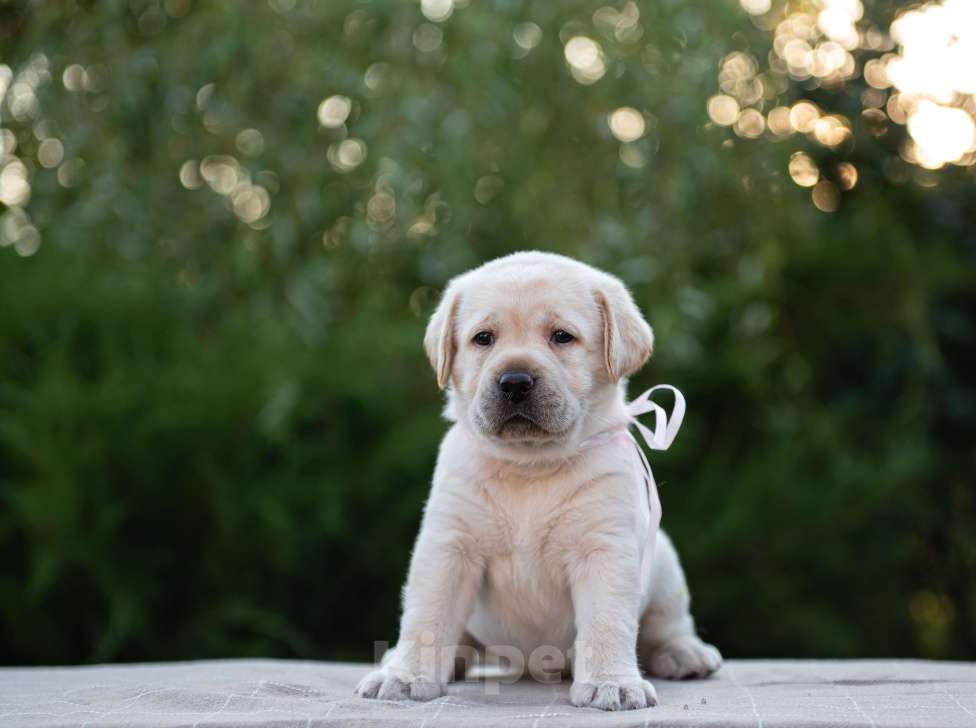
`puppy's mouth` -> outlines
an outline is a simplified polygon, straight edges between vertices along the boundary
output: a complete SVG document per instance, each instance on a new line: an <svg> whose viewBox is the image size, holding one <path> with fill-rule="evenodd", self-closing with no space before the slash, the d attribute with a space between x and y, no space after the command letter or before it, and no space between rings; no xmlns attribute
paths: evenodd
<svg viewBox="0 0 976 728"><path fill-rule="evenodd" d="M530 439L549 438L554 434L531 416L523 413L514 413L498 425L497 435L504 438L521 439Z"/></svg>
<svg viewBox="0 0 976 728"><path fill-rule="evenodd" d="M539 445L561 440L566 435L567 429L558 422L546 416L542 416L530 410L523 410L519 409L504 415L490 431L495 438L514 444L519 443L527 445Z"/></svg>
<svg viewBox="0 0 976 728"><path fill-rule="evenodd" d="M563 441L576 422L575 413L565 400L556 393L545 389L537 389L526 400L514 402L494 392L480 399L470 410L474 428L484 436L503 444L536 447Z"/></svg>

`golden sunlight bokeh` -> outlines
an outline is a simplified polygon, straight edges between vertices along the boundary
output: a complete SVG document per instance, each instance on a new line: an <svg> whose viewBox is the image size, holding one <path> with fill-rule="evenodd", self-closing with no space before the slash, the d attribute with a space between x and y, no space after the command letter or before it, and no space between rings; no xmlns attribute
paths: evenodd
<svg viewBox="0 0 976 728"><path fill-rule="evenodd" d="M901 15L891 25L891 35L900 46L898 54L886 58L885 72L896 92L892 97L903 111L912 143L902 152L905 159L930 169L937 169L947 164L972 165L976 160L976 3L971 0L944 0L913 9Z"/></svg>
<svg viewBox="0 0 976 728"><path fill-rule="evenodd" d="M49 59L42 53L36 53L24 67L16 72L8 65L0 63L0 106L6 106L6 110L14 121L33 122L33 133L38 142L37 156L40 166L47 169L57 168L57 180L67 188L62 170L77 168L81 160L64 161L64 147L53 126L38 119L40 108L38 89L52 79ZM0 128L0 202L6 209L0 213L0 247L12 246L19 255L26 257L35 254L41 245L41 236L26 209L32 195L32 177L36 168L32 162L18 155L18 138L10 129ZM88 83L87 75L78 83Z"/></svg>
<svg viewBox="0 0 976 728"><path fill-rule="evenodd" d="M722 60L718 77L719 93L709 99L706 111L713 124L729 127L738 137L780 140L795 134L804 135L812 143L845 156L853 148L856 124L871 137L882 138L893 124L903 126L907 132L898 151L904 161L932 171L948 165L969 166L976 164L976 0L935 0L902 10L886 30L866 18L861 0L740 0L740 5L757 27L770 33L773 49L764 63L747 51L733 51ZM861 114L851 117L846 108L842 112L823 108L805 95L812 94L823 103L817 89L837 90L861 76L867 88L860 95ZM814 197L814 204L823 211L837 210L839 193L853 188L857 180L856 168L848 163L836 167L837 176ZM811 156L804 154L802 160L795 155L790 162L790 176L800 186L812 186L824 181ZM790 89L799 89L801 98L789 99Z"/></svg>

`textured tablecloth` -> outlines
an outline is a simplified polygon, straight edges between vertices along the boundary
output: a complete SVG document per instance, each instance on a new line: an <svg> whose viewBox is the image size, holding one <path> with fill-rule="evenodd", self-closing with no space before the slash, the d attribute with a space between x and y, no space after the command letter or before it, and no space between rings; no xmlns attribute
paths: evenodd
<svg viewBox="0 0 976 728"><path fill-rule="evenodd" d="M730 661L710 679L676 682L655 680L660 704L650 709L612 713L573 707L568 700L569 684L547 685L524 680L513 684L494 681L453 684L447 696L428 703L364 700L352 696L352 688L369 667L357 664L262 660L237 660L177 663L56 668L0 668L0 727L188 726L411 726L415 728L498 726L752 726L760 728L787 726L976 726L976 663L905 661Z"/></svg>

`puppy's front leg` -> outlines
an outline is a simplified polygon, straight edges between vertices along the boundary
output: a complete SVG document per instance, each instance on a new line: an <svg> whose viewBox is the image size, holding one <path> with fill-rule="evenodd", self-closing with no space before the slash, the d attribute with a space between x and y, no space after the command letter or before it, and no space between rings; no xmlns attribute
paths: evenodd
<svg viewBox="0 0 976 728"><path fill-rule="evenodd" d="M476 550L474 540L468 532L428 509L412 557L407 581L404 591L404 609L397 646L384 659L381 666L367 675L356 688L356 693L365 698L430 700L444 694L446 684L454 666L454 654L482 578L484 564Z"/></svg>
<svg viewBox="0 0 976 728"><path fill-rule="evenodd" d="M573 663L574 680L570 694L571 701L578 706L588 706L606 710L635 709L656 705L657 700L654 686L641 676L637 663L636 650L639 610L639 591L637 585L639 559L634 541L616 535L595 533L587 536L572 554L569 573L577 630Z"/></svg>

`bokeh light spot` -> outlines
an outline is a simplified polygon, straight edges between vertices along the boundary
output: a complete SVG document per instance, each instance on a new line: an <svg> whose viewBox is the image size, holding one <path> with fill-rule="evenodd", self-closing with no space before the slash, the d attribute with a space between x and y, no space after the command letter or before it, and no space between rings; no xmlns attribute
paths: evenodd
<svg viewBox="0 0 976 728"><path fill-rule="evenodd" d="M583 84L587 85L597 82L606 72L606 65L602 47L594 40L585 36L574 36L565 44L564 53L574 79Z"/></svg>
<svg viewBox="0 0 976 728"><path fill-rule="evenodd" d="M78 64L71 64L64 69L62 76L62 82L66 90L75 92L84 90L87 83L87 73L84 67Z"/></svg>
<svg viewBox="0 0 976 728"><path fill-rule="evenodd" d="M844 143L851 135L846 118L835 115L830 115L819 118L815 121L813 127L813 133L814 137L820 144L830 147L837 147Z"/></svg>
<svg viewBox="0 0 976 728"><path fill-rule="evenodd" d="M57 173L58 184L65 188L69 188L77 186L82 178L82 173L85 165L85 161L79 157L64 161L58 168Z"/></svg>
<svg viewBox="0 0 976 728"><path fill-rule="evenodd" d="M722 94L713 96L709 100L707 106L707 111L710 118L714 123L723 126L731 126L737 120L739 113L739 105L738 101L730 96Z"/></svg>
<svg viewBox="0 0 976 728"><path fill-rule="evenodd" d="M229 195L239 182L240 165L235 158L227 155L211 155L203 159L200 164L200 175L215 192L222 195Z"/></svg>
<svg viewBox="0 0 976 728"><path fill-rule="evenodd" d="M367 155L367 146L361 139L349 138L331 146L327 153L327 157L333 168L342 173L351 171L358 167L365 159Z"/></svg>
<svg viewBox="0 0 976 728"><path fill-rule="evenodd" d="M856 168L852 163L846 162L840 162L837 167L837 171L838 185L842 190L847 191L853 189L857 183L858 179L858 173Z"/></svg>
<svg viewBox="0 0 976 728"><path fill-rule="evenodd" d="M454 0L421 0L420 4L422 14L429 20L440 23L445 21L452 15L454 7Z"/></svg>
<svg viewBox="0 0 976 728"><path fill-rule="evenodd" d="M45 139L41 142L38 148L38 160L41 166L50 169L57 167L63 159L64 155L64 148L61 141L53 137Z"/></svg>
<svg viewBox="0 0 976 728"><path fill-rule="evenodd" d="M343 125L349 116L352 108L352 102L348 97L340 95L333 95L323 100L318 106L317 115L319 122L323 127L330 128L337 128Z"/></svg>
<svg viewBox="0 0 976 728"><path fill-rule="evenodd" d="M797 131L804 133L808 133L813 131L815 125L820 116L820 111L813 103L806 101L801 101L793 105L790 111L790 122Z"/></svg>
<svg viewBox="0 0 976 728"><path fill-rule="evenodd" d="M253 157L260 156L264 150L264 138L260 131L252 128L241 131L237 136L235 140L235 144L238 150L246 156Z"/></svg>
<svg viewBox="0 0 976 728"><path fill-rule="evenodd" d="M753 108L747 108L741 112L733 125L733 129L737 135L747 138L756 138L760 137L765 129L765 118L762 113Z"/></svg>
<svg viewBox="0 0 976 728"><path fill-rule="evenodd" d="M8 206L22 206L29 200L31 189L28 179L28 171L26 165L17 158L10 158L0 168L0 202Z"/></svg>
<svg viewBox="0 0 976 728"><path fill-rule="evenodd" d="M628 143L620 145L619 153L619 157L623 164L634 169L638 169L647 166L648 158L646 153L640 144Z"/></svg>
<svg viewBox="0 0 976 728"><path fill-rule="evenodd" d="M805 187L812 187L816 184L820 177L819 170L816 164L809 155L802 152L796 152L791 156L788 167L790 176L797 185Z"/></svg>
<svg viewBox="0 0 976 728"><path fill-rule="evenodd" d="M879 137L887 133L888 117L882 110L875 108L868 108L863 111L861 115L861 120L862 124L869 134L875 137Z"/></svg>
<svg viewBox="0 0 976 728"><path fill-rule="evenodd" d="M876 89L887 89L891 84L886 68L885 62L880 59L872 59L865 64L864 71L864 77L866 82L872 87Z"/></svg>
<svg viewBox="0 0 976 728"><path fill-rule="evenodd" d="M196 189L202 186L203 181L199 173L199 166L195 160L187 160L181 166L179 174L179 178L182 185L187 189Z"/></svg>
<svg viewBox="0 0 976 728"><path fill-rule="evenodd" d="M17 238L14 243L15 252L22 257L28 257L34 255L39 249L41 242L41 237L37 228L32 225L26 225L21 230Z"/></svg>
<svg viewBox="0 0 976 728"><path fill-rule="evenodd" d="M611 131L616 138L623 142L632 142L637 140L645 133L646 125L643 115L637 109L630 107L620 107L610 114L608 118L608 123Z"/></svg>
<svg viewBox="0 0 976 728"><path fill-rule="evenodd" d="M537 24L530 22L525 22L516 25L513 33L513 37L517 45L525 51L533 50L541 41L543 36L542 29Z"/></svg>
<svg viewBox="0 0 976 728"><path fill-rule="evenodd" d="M429 23L422 23L415 31L413 35L413 45L420 51L424 53L431 53L440 48L443 38L443 31L436 25Z"/></svg>
<svg viewBox="0 0 976 728"><path fill-rule="evenodd" d="M381 190L371 196L367 203L367 222L371 228L378 230L386 230L393 224L396 213L396 200L394 196L387 191Z"/></svg>
<svg viewBox="0 0 976 728"><path fill-rule="evenodd" d="M916 145L916 152L920 163L927 168L938 168L949 162L956 162L968 153L976 149L976 126L971 115L960 108L942 106L928 101L921 101L915 111L909 116L907 124L909 132Z"/></svg>
<svg viewBox="0 0 976 728"><path fill-rule="evenodd" d="M824 212L834 212L839 208L840 198L840 193L836 185L826 180L822 180L814 186L811 194L814 205L820 210Z"/></svg>
<svg viewBox="0 0 976 728"><path fill-rule="evenodd" d="M793 126L790 120L790 108L783 106L778 106L769 111L767 118L767 126L772 133L778 136L783 136L788 135L794 132Z"/></svg>
<svg viewBox="0 0 976 728"><path fill-rule="evenodd" d="M379 92L388 74L389 68L389 64L382 62L378 62L369 66L363 76L363 81L366 87L372 92Z"/></svg>
<svg viewBox="0 0 976 728"><path fill-rule="evenodd" d="M266 215L270 208L270 196L264 188L258 185L242 184L235 189L231 196L232 203L235 214L244 222L250 224L256 222Z"/></svg>
<svg viewBox="0 0 976 728"><path fill-rule="evenodd" d="M771 0L740 0L740 4L746 12L752 15L762 15L768 12L771 8Z"/></svg>
<svg viewBox="0 0 976 728"><path fill-rule="evenodd" d="M12 155L17 146L17 139L15 134L9 129L0 129L0 158L7 155Z"/></svg>

